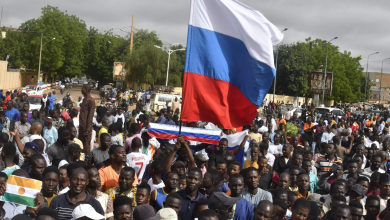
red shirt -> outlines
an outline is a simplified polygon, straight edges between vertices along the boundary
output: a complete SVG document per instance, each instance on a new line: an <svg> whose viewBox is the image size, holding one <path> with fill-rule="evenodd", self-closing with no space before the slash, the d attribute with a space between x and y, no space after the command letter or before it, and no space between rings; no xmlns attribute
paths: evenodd
<svg viewBox="0 0 390 220"><path fill-rule="evenodd" d="M11 97L9 96L7 96L4 101L3 104L3 109L6 110L7 108L7 102L10 101L11 101Z"/></svg>

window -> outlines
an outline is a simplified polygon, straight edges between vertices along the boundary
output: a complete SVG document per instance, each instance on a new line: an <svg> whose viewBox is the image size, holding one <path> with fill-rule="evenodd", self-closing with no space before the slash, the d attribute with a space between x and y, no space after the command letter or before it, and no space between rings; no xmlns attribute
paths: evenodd
<svg viewBox="0 0 390 220"><path fill-rule="evenodd" d="M172 98L171 96L161 95L158 97L158 101L160 102L164 102L168 101L171 102Z"/></svg>

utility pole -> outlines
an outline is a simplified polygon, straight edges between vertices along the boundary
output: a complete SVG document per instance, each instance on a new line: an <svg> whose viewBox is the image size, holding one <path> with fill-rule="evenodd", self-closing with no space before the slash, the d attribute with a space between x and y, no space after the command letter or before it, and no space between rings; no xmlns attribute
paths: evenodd
<svg viewBox="0 0 390 220"><path fill-rule="evenodd" d="M132 26L130 40L130 54L132 51L133 47L133 43L134 29L134 17L136 16L132 15Z"/></svg>
<svg viewBox="0 0 390 220"><path fill-rule="evenodd" d="M0 27L1 29L1 24L3 12L3 7L2 7L0 21Z"/></svg>
<svg viewBox="0 0 390 220"><path fill-rule="evenodd" d="M38 81L40 76L41 61L42 47L42 46L43 32L42 34L41 32L41 36L40 51L39 62L38 77Z"/></svg>

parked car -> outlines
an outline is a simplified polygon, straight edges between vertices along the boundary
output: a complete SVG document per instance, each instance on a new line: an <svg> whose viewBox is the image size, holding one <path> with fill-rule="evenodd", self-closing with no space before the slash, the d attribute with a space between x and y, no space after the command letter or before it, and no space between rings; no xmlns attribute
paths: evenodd
<svg viewBox="0 0 390 220"><path fill-rule="evenodd" d="M25 93L29 95L42 95L43 93L43 88L41 86L37 85L29 85L25 87L22 91L22 93Z"/></svg>
<svg viewBox="0 0 390 220"><path fill-rule="evenodd" d="M29 95L28 98L28 100L30 104L30 112L34 111L32 110L38 110L38 112L41 108L41 103L43 96L41 95Z"/></svg>
<svg viewBox="0 0 390 220"><path fill-rule="evenodd" d="M181 95L177 95L158 93L153 93L151 96L150 100L151 102L151 109L154 111L156 111L163 108L167 101L169 102L169 107L171 104L174 100L176 96L178 99L179 102L181 98ZM180 103L180 107L181 109L181 105ZM139 95L138 97L140 97Z"/></svg>
<svg viewBox="0 0 390 220"><path fill-rule="evenodd" d="M314 112L317 113L322 114L320 115L325 115L327 113L334 115L335 115L340 118L345 115L344 111L342 111L342 110L338 108L324 107L318 107L316 108L315 108Z"/></svg>

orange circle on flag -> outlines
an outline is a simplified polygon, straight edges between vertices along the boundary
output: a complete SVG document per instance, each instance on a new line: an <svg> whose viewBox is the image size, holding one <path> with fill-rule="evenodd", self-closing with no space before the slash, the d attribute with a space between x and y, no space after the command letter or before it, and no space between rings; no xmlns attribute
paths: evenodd
<svg viewBox="0 0 390 220"><path fill-rule="evenodd" d="M25 189L23 188L19 188L18 191L19 194L22 195L25 193Z"/></svg>

